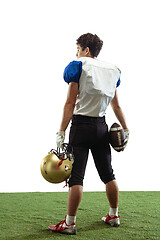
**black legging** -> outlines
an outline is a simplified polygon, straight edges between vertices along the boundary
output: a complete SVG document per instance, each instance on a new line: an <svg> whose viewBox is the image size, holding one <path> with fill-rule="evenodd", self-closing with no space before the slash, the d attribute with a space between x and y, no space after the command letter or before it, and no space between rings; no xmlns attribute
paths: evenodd
<svg viewBox="0 0 160 240"><path fill-rule="evenodd" d="M101 179L105 184L115 179L115 178L111 164L111 151L109 143L108 127L105 121L105 117L91 117L79 115L73 115L69 138L69 144L71 144L73 148L74 160L73 168L71 173L71 177L69 181L69 187L76 185L83 185L83 181L87 162L88 158L89 149L90 149L98 172Z"/></svg>

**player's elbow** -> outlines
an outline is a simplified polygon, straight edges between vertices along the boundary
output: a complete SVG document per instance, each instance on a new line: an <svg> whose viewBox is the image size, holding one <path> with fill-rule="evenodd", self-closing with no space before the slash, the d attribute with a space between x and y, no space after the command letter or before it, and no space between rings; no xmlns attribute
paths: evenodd
<svg viewBox="0 0 160 240"><path fill-rule="evenodd" d="M75 105L75 103L73 102L69 102L69 101L65 103L64 109L70 112L73 112Z"/></svg>
<svg viewBox="0 0 160 240"><path fill-rule="evenodd" d="M113 111L117 111L121 110L121 108L119 104L111 104L111 106L113 110Z"/></svg>

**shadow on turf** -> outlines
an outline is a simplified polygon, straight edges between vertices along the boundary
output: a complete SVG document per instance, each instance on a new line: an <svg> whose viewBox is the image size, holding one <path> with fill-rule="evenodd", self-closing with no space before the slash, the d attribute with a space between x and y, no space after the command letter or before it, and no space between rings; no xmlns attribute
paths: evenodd
<svg viewBox="0 0 160 240"><path fill-rule="evenodd" d="M19 235L11 237L7 237L7 240L24 240L28 239L29 240L33 239L33 240L37 239L41 239L46 237L48 239L52 238L52 239L57 236L57 234L60 236L61 234L62 238L64 235L60 233L54 233L47 229L43 229L36 232L36 233L25 235ZM97 222L93 222L93 223L86 226L82 227L79 225L77 229L77 232L80 233L90 231L96 231L101 229L110 228L112 227L108 225L98 221Z"/></svg>
<svg viewBox="0 0 160 240"><path fill-rule="evenodd" d="M76 229L79 231L84 232L91 231L96 230L94 231L108 228L113 228L111 226L102 222L98 221L96 222L94 222L90 224L85 226L86 227L80 227L80 226Z"/></svg>

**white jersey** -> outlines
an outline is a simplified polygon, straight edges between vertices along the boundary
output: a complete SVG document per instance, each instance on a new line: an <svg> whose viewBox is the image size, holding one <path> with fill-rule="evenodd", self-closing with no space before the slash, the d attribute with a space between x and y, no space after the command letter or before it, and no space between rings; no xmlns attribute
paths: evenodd
<svg viewBox="0 0 160 240"><path fill-rule="evenodd" d="M73 62L75 66L76 61L79 65L78 70L80 72L79 76L75 75L78 79L79 85L79 91L76 102L74 111L74 115L82 115L94 117L104 117L107 107L113 98L114 97L116 88L120 82L120 70L115 66L111 64L95 59L88 57L82 57ZM70 81L66 81L68 82L72 81L73 77L71 77ZM72 71L72 76L74 75Z"/></svg>

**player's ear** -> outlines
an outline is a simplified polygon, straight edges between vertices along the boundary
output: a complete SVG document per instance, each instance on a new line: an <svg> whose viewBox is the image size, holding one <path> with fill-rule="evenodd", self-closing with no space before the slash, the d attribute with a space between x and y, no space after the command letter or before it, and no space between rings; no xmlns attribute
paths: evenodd
<svg viewBox="0 0 160 240"><path fill-rule="evenodd" d="M86 46L85 51L86 56L90 55L90 50L88 46L87 48Z"/></svg>

